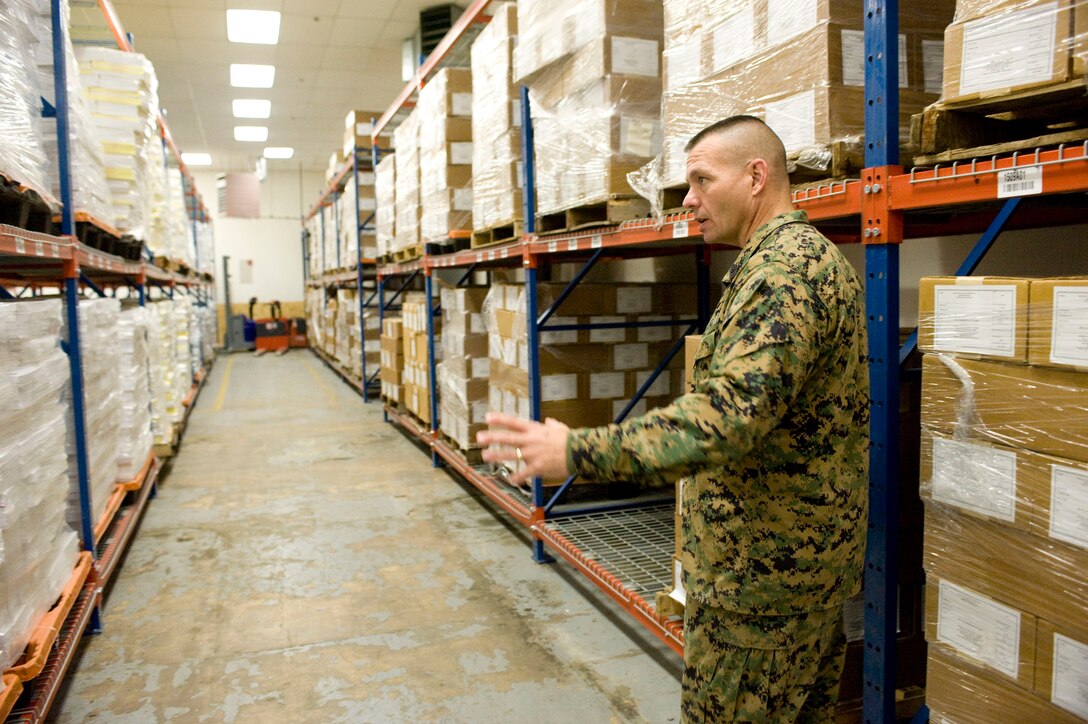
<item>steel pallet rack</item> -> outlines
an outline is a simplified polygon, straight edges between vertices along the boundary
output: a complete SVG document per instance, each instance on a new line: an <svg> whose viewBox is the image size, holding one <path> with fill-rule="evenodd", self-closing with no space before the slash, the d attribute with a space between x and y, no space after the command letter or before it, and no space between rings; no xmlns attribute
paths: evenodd
<svg viewBox="0 0 1088 724"><path fill-rule="evenodd" d="M899 459L898 401L900 368L914 348L916 335L899 345L899 245L906 239L968 233L982 236L956 273L970 275L1004 229L1050 226L1088 221L1081 195L1088 190L1088 143L909 170L898 165L897 1L867 0L864 7L866 71L865 167L859 179L826 183L794 192L794 202L837 243L863 243L865 250L866 303L869 320L871 407L870 509L866 569L862 716L867 723L896 721L896 649ZM558 498L544 502L537 482L530 494L505 484L482 467L470 465L436 434L409 416L387 407L386 417L425 444L435 460L448 465L534 534L534 556L540 561L543 545L566 559L678 653L683 649L681 623L660 617L646 596L670 583L667 567L672 520L651 503L616 511L593 512L553 509ZM640 247L652 254L697 239L691 213L671 214L659 222L641 220L579 233L534 234L532 209L526 211L527 236L510 244L378 267L379 285L389 277L424 274L432 307L431 272L446 268L477 270L521 265L525 270L527 290L534 290L540 260L630 253ZM375 126L375 137L401 111L441 59L431 58ZM442 42L446 51L463 39L458 35L479 19L488 2L474 2ZM523 145L527 173L532 173L531 142ZM541 320L531 291L528 319ZM530 349L534 348L539 325L530 323ZM532 176L527 178L525 200L532 202ZM1033 183L1017 188L1011 181L1027 176ZM436 405L432 355L432 406ZM636 554L651 550L648 562ZM532 133L527 117L522 130ZM917 719L928 714L922 706ZM529 393L538 401L539 389Z"/></svg>
<svg viewBox="0 0 1088 724"><path fill-rule="evenodd" d="M176 287L191 292L205 305L210 297L206 289L211 281L209 276L167 270L149 263L149 259L131 261L91 248L77 238L77 221L119 240L120 234L107 223L72 209L69 127L65 53L65 33L60 0L51 0L53 35L55 102L60 190L60 235L53 235L0 225L0 298L16 298L54 287L63 295L68 335L67 347L72 387L72 410L80 503L80 535L83 552L56 605L39 623L20 663L4 672L0 692L0 717L8 721L33 722L45 720L85 630L102 631L100 609L103 593L126 550L149 498L154 495L162 462L151 452L134 479L117 482L100 519L92 521L85 421L78 302L85 290L105 297L107 289L129 288L144 306L150 287L172 296ZM162 118L157 119L164 148L171 150L184 176L194 235L198 218L206 222L206 212ZM132 50L109 0L97 1L121 49ZM191 398L207 372L204 368L194 381Z"/></svg>
<svg viewBox="0 0 1088 724"><path fill-rule="evenodd" d="M369 371L366 356L367 336L365 314L369 309L377 313L379 292L376 280L376 259L363 256L362 234L373 231L375 216L374 211L362 219L359 187L360 173L374 170L372 159L377 159L378 149L373 149L373 155L357 147L348 161L341 166L303 218L302 245L304 278L307 286L320 289L341 288L354 284L357 293L362 361L361 378L357 379L353 373L319 348L311 347L312 351L331 369L340 376L368 402L378 386L378 370ZM358 256L352 268L340 271L327 271L324 256L326 230L323 215L319 217L321 240L321 270L315 279L309 276L309 249L305 224L328 206L334 209L334 231L337 242L337 259L341 257L338 205L345 202L353 205L356 224L354 231ZM344 194L349 173L354 181L355 197L345 200Z"/></svg>

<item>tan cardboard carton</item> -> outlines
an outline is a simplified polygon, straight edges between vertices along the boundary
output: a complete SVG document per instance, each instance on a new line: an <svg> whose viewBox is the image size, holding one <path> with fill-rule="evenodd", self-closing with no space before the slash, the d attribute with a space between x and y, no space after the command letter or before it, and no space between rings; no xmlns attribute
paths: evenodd
<svg viewBox="0 0 1088 724"><path fill-rule="evenodd" d="M1088 720L1088 693L1085 689L1085 672L1088 665L1088 620L1084 621L1086 626L1076 630L1058 626L1041 618L1037 626L1035 692L1037 696L1078 717Z"/></svg>
<svg viewBox="0 0 1088 724"><path fill-rule="evenodd" d="M1088 371L1088 277L1071 277L1059 279L1043 279L1031 281L1028 361L1032 364ZM1088 15L1088 7L1084 12Z"/></svg>
<svg viewBox="0 0 1088 724"><path fill-rule="evenodd" d="M918 345L920 350L948 352L963 356L989 358L1012 362L1027 361L1030 280L1004 277L923 277L919 283L919 316Z"/></svg>

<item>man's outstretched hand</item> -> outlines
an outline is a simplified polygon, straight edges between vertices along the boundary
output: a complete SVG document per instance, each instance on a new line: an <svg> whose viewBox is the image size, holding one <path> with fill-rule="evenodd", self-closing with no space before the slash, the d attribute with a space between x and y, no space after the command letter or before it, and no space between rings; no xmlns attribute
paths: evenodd
<svg viewBox="0 0 1088 724"><path fill-rule="evenodd" d="M490 462L508 462L519 463L510 479L511 484L520 484L534 477L539 477L549 480L565 479L570 473L567 466L567 438L570 430L568 426L549 417L544 423L528 421L519 418L492 412L487 414L486 421L491 429L477 433L477 442L484 447L483 460Z"/></svg>

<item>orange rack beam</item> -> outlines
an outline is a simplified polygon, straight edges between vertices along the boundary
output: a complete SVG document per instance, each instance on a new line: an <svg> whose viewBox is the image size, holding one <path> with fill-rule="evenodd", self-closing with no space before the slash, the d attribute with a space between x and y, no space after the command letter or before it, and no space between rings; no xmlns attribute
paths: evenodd
<svg viewBox="0 0 1088 724"><path fill-rule="evenodd" d="M433 441L433 448L447 463L471 484L523 525L529 526L532 521L532 512L529 507L519 501L505 490L489 476L481 474L476 470L455 450L441 439Z"/></svg>
<svg viewBox="0 0 1088 724"><path fill-rule="evenodd" d="M11 675L23 682L33 679L42 671L62 625L70 612L93 567L91 553L84 551L60 595L59 603L45 615L35 629L27 646L22 663L7 670L4 676Z"/></svg>
<svg viewBox="0 0 1088 724"><path fill-rule="evenodd" d="M121 484L115 484L114 489L109 498L105 509L101 518L95 526L94 531L94 536L96 544L101 540L106 531L110 526L113 520L121 506L128 492Z"/></svg>
<svg viewBox="0 0 1088 724"><path fill-rule="evenodd" d="M99 583L103 588L112 576L134 532L141 515L146 506L162 464L157 457L152 455L150 468L144 478L143 484L133 503L121 509L121 513L113 521L112 525L105 530L101 536L96 535L96 545L101 546L98 559L95 564Z"/></svg>
<svg viewBox="0 0 1088 724"><path fill-rule="evenodd" d="M17 700L23 689L22 681L15 676L10 674L4 674L0 683L0 721L5 720L12 710Z"/></svg>

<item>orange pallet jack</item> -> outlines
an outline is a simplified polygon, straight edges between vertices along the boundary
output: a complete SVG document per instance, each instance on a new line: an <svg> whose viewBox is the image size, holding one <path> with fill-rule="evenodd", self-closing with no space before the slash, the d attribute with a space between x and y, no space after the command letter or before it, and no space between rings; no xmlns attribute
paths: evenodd
<svg viewBox="0 0 1088 724"><path fill-rule="evenodd" d="M260 356L269 352L273 352L278 355L286 354L290 346L289 320L283 318L281 305L278 301L274 301L269 304L269 318L253 319L255 330L255 356ZM251 319L252 317L252 310L256 303L256 298L250 299Z"/></svg>
<svg viewBox="0 0 1088 724"><path fill-rule="evenodd" d="M292 318L288 320L289 347L294 348L304 348L308 346L307 329L307 324L305 318Z"/></svg>

